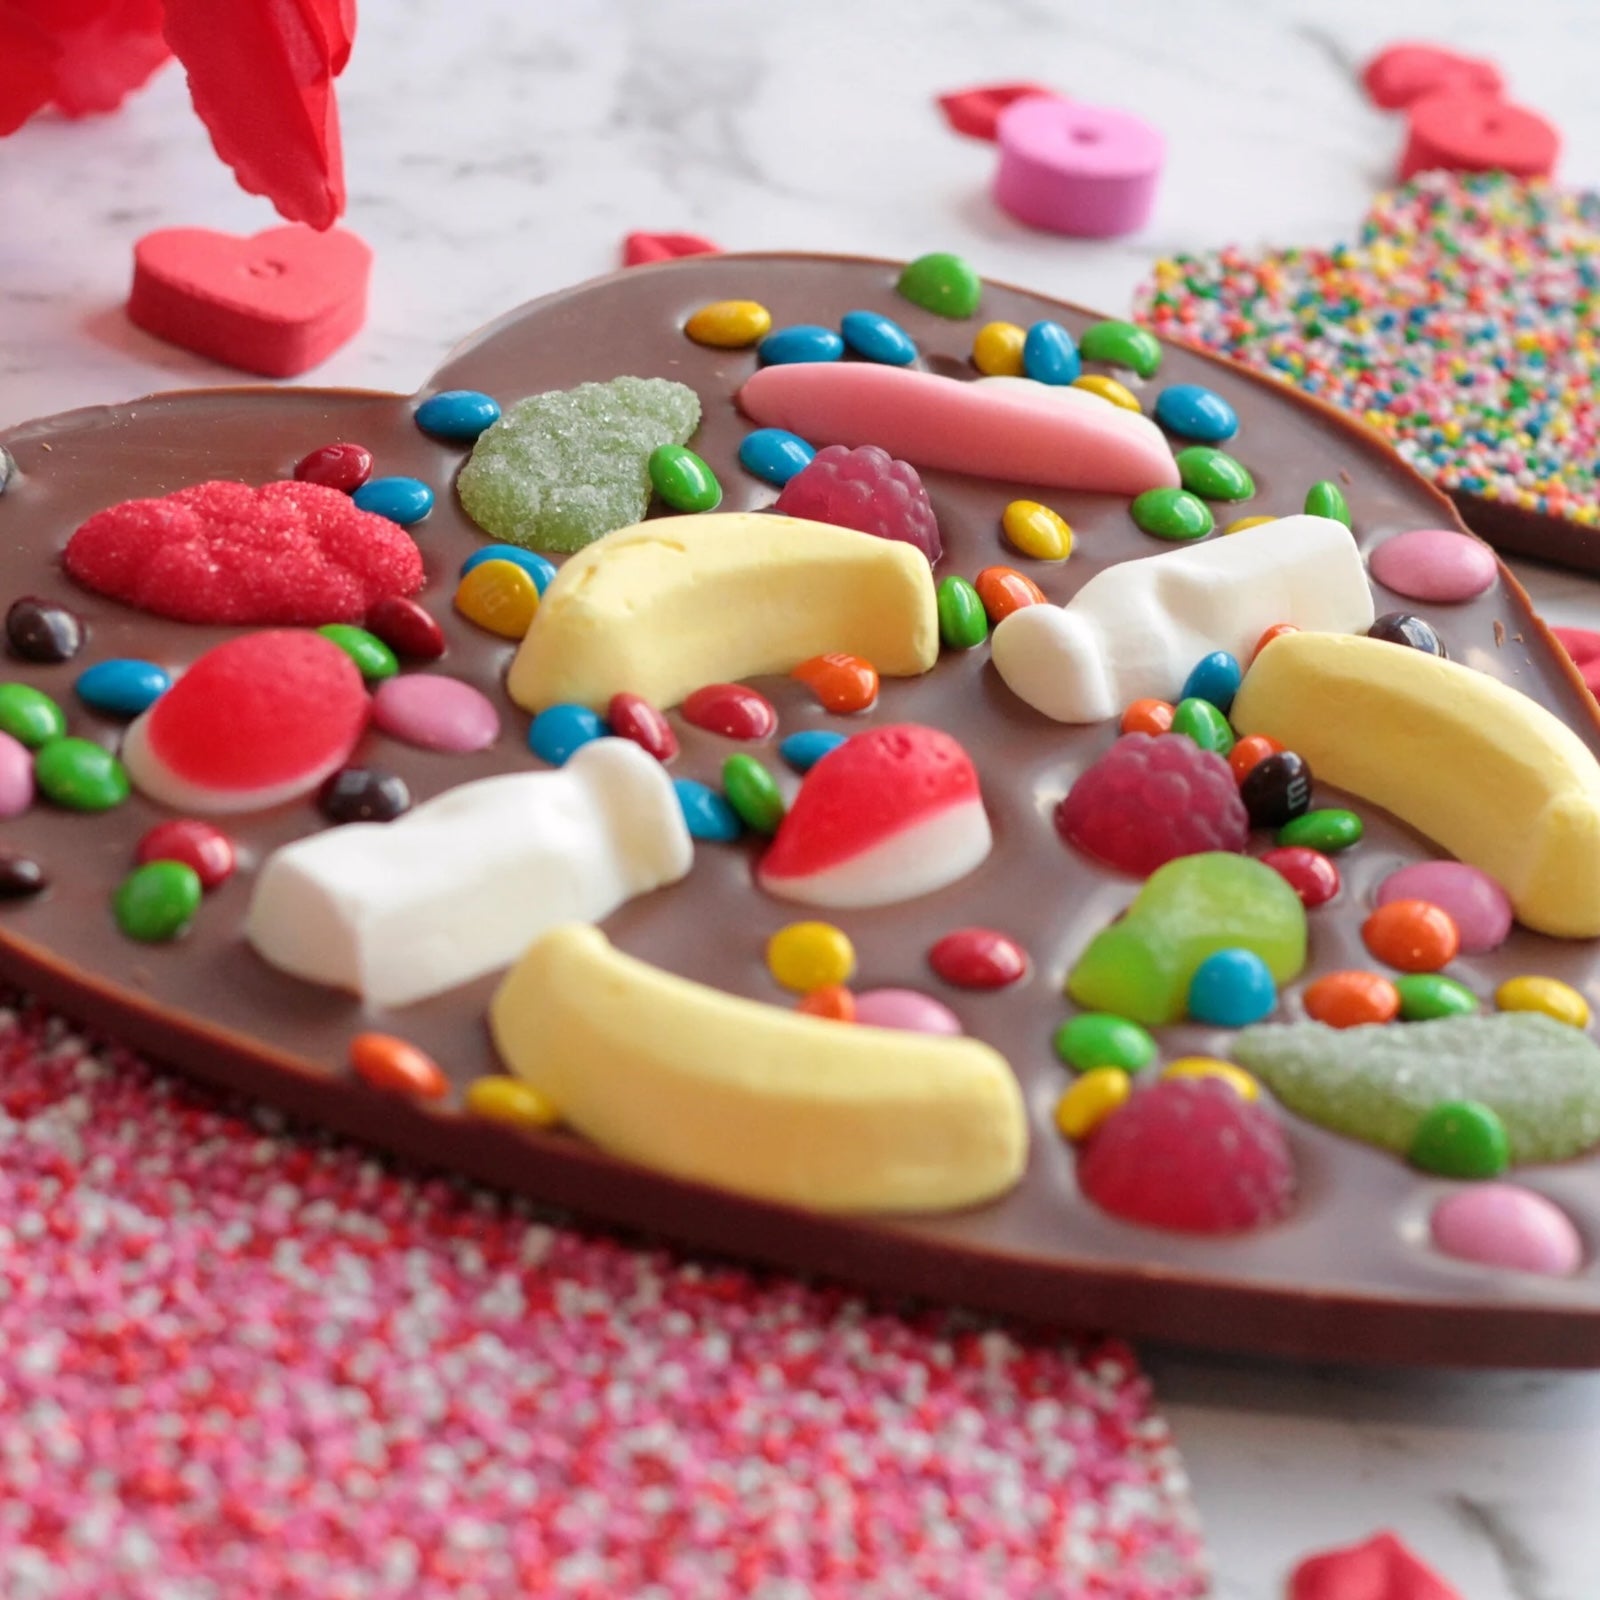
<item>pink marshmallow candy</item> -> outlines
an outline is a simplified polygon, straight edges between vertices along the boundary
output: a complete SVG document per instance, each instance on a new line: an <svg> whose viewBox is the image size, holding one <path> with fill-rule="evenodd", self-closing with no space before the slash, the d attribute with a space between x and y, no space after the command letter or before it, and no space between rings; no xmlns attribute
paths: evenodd
<svg viewBox="0 0 1600 1600"><path fill-rule="evenodd" d="M1117 238L1143 227L1153 208L1164 159L1164 140L1157 128L1125 111L1087 105L1053 96L1033 96L1015 102L1000 113L995 127L1001 155L993 192L997 204L1020 222L1045 231L1084 238Z"/></svg>

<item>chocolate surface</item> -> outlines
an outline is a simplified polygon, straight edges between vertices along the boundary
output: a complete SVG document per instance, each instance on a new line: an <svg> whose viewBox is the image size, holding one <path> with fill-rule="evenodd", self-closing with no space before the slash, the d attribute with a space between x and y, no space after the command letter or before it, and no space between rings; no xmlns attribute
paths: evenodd
<svg viewBox="0 0 1600 1600"><path fill-rule="evenodd" d="M377 1027L433 1053L457 1088L497 1066L483 1019L495 977L391 1014L284 976L256 957L240 933L257 865L275 846L325 825L314 799L219 822L240 847L240 871L207 898L187 938L170 946L135 945L115 929L109 903L141 833L171 813L139 797L101 817L37 807L0 828L0 846L41 862L51 886L37 898L0 905L0 969L51 1001L172 1062L398 1152L691 1245L1046 1320L1214 1345L1336 1358L1460 1363L1600 1364L1600 1166L1591 1160L1515 1174L1565 1208L1591 1243L1591 1259L1576 1278L1552 1282L1448 1260L1425 1244L1429 1208L1449 1189L1384 1154L1285 1117L1300 1169L1300 1203L1287 1223L1251 1236L1197 1239L1118 1223L1076 1193L1073 1151L1052 1128L1051 1110L1068 1077L1049 1041L1069 1011L1063 976L1088 939L1127 906L1138 885L1065 847L1050 824L1055 801L1116 736L1115 724L1068 728L1035 713L1005 689L980 646L911 681L885 681L877 707L850 720L830 716L790 680L752 680L779 707L779 731L757 751L791 795L798 780L777 759L776 740L808 726L851 730L880 721L923 721L955 733L975 759L995 834L995 852L978 872L939 893L879 910L835 915L859 949L858 988L905 985L936 995L1012 1062L1032 1113L1032 1157L1023 1184L1000 1202L959 1215L905 1220L820 1218L627 1168L565 1133L527 1134L368 1089L344 1065L351 1036ZM59 553L75 527L102 507L217 477L264 483L322 444L350 439L374 451L377 473L417 475L438 491L436 510L413 530L429 569L422 601L446 631L446 656L420 667L473 681L501 705L505 728L491 749L469 756L426 753L370 731L352 760L402 776L418 802L474 778L537 766L501 681L515 647L467 624L449 605L459 563L485 542L449 488L466 451L419 432L412 398L332 391L243 389L167 396L30 423L4 437L19 470L0 501L0 598L33 595L65 605L86 623L86 646L64 666L8 661L6 673L56 696L76 733L115 747L123 725L90 712L71 692L76 675L108 656L147 657L175 672L235 631L165 623L80 590L60 571ZM514 311L460 348L426 389L480 388L502 401L624 373L675 378L699 391L705 417L692 445L722 479L725 511L769 506L777 492L737 466L736 447L748 428L731 397L755 365L754 352L702 348L680 332L690 312L717 298L758 298L780 327L872 308L897 319L917 341L924 369L969 378L971 338L983 321L1057 318L1079 333L1095 317L1050 300L987 284L977 317L955 322L918 309L895 293L896 264L816 257L717 256L628 271ZM1167 382L1202 382L1227 396L1242 418L1230 449L1253 473L1258 492L1223 517L1295 513L1318 478L1342 484L1364 549L1404 528L1452 524L1450 507L1374 438L1317 405L1216 359L1169 346L1154 380L1116 374L1149 400ZM937 576L1013 564L1061 603L1104 565L1171 549L1137 530L1122 497L1060 492L924 471L946 547ZM700 845L688 880L629 905L604 925L618 947L690 977L776 1004L790 1004L763 965L767 936L804 912L754 889L755 846ZM1466 605L1420 607L1374 585L1376 609L1425 615L1455 660L1494 674L1549 706L1600 752L1595 704L1505 573L1486 595ZM1358 935L1378 882L1397 866L1439 854L1415 833L1372 807L1319 784L1315 804L1350 804L1368 824L1364 842L1338 859L1345 885L1337 901L1310 914L1311 960L1277 1014L1297 1017L1296 993L1323 971L1371 964ZM1033 959L1024 982L993 994L953 990L931 972L926 953L944 933L978 923L1015 936ZM1502 950L1449 968L1482 994L1517 972L1559 975L1600 1002L1600 943L1555 941L1517 929ZM1030 562L1002 541L999 513L1017 497L1045 500L1076 530L1067 563ZM682 747L672 772L713 782L731 745L672 716ZM1163 1053L1226 1053L1227 1034L1189 1026L1162 1032Z"/></svg>

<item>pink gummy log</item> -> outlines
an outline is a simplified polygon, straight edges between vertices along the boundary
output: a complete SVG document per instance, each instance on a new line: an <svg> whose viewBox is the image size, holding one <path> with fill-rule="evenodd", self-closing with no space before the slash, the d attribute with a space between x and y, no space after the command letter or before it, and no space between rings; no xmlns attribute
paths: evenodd
<svg viewBox="0 0 1600 1600"><path fill-rule="evenodd" d="M1176 486L1180 480L1176 462L1158 438L1119 419L1116 408L1107 405L1104 419L1088 407L1045 404L1019 397L1003 388L868 362L782 364L757 371L738 392L739 407L758 425L785 428L815 444L876 445L912 465L1058 488L1136 495L1150 488Z"/></svg>
<svg viewBox="0 0 1600 1600"><path fill-rule="evenodd" d="M1077 237L1106 238L1129 234L1145 224L1153 207L1164 158L1164 138L1150 123L1124 111L1081 104L1050 95L1017 100L1000 113L995 128L1001 156L993 190L996 203L1019 221L1039 229Z"/></svg>

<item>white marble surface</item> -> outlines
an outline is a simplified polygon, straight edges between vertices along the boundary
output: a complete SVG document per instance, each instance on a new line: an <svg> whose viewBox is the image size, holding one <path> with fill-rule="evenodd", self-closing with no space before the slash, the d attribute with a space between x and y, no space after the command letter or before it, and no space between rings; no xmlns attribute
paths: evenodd
<svg viewBox="0 0 1600 1600"><path fill-rule="evenodd" d="M815 0L783 7L726 0L369 0L344 94L352 224L378 251L368 328L315 375L316 381L411 390L459 335L513 304L614 265L621 235L634 226L704 232L729 247L824 248L903 257L937 247L962 250L987 273L1118 311L1154 253L1230 242L1326 243L1349 232L1396 157L1399 126L1363 104L1352 68L1394 36L1443 39L1498 59L1521 97L1565 129L1567 179L1600 183L1600 104L1592 90L1600 27L1590 0L1417 0L1402 9L1385 0L1130 0L1098 6L1049 0ZM1317 1371L1150 1351L1151 1367L1186 1454L1214 1553L1218 1600L1276 1600L1295 1556L1392 1525L1473 1600L1595 1600L1600 1594L1600 1376ZM157 226L196 224L250 231L273 222L266 205L236 192L188 110L181 76L170 70L114 120L34 125L0 147L0 423L161 388L228 381L227 374L130 329L120 312L134 239ZM1021 76L1144 113L1166 130L1172 146L1159 213L1144 236L1114 244L1078 244L1026 233L985 200L992 150L947 134L930 101L937 90ZM1554 621L1600 620L1588 584L1538 572L1530 580Z"/></svg>

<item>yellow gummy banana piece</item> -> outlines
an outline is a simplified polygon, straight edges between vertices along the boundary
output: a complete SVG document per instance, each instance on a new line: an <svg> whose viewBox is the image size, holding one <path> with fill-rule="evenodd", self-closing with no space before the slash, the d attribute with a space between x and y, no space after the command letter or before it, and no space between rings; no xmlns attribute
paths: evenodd
<svg viewBox="0 0 1600 1600"><path fill-rule="evenodd" d="M939 637L935 591L929 562L910 544L800 519L751 512L661 518L616 531L570 558L549 585L515 658L507 682L512 700L533 713L559 702L577 702L603 712L613 694L629 691L665 709L706 684L787 671L819 653L846 652L867 659L883 676L915 676L930 669L938 657Z"/></svg>
<svg viewBox="0 0 1600 1600"><path fill-rule="evenodd" d="M934 1212L987 1201L1009 1189L1023 1172L1027 1151L1026 1113L1019 1087L1004 1057L978 1040L880 1029L828 1020L725 994L620 953L594 927L569 925L542 936L502 982L491 1003L490 1026L500 1056L513 1073L554 1104L565 1123L607 1151L663 1173L751 1196L829 1212Z"/></svg>
<svg viewBox="0 0 1600 1600"><path fill-rule="evenodd" d="M1267 646L1249 669L1229 715L1238 733L1270 735L1308 760L1314 777L1380 806L1502 885L1521 923L1541 933L1574 938L1600 937L1600 764L1576 733L1534 700L1480 672L1420 651L1361 636L1301 632L1281 637Z"/></svg>

